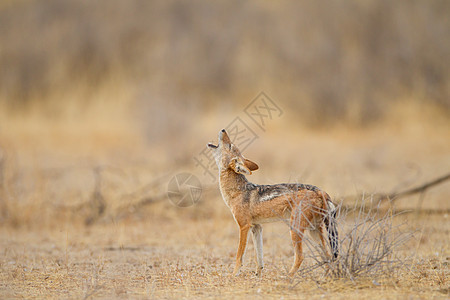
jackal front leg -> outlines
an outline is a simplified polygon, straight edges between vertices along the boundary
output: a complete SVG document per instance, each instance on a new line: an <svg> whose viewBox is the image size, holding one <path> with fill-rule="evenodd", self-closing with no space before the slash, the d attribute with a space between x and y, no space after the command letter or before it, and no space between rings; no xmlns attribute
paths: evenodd
<svg viewBox="0 0 450 300"><path fill-rule="evenodd" d="M262 230L262 226L258 224L257 224L252 227L252 231L253 243L255 248L257 264L256 274L257 276L261 276L262 270L264 266L263 259L263 245Z"/></svg>
<svg viewBox="0 0 450 300"><path fill-rule="evenodd" d="M245 225L241 227L240 226L239 243L239 244L236 257L236 264L233 273L234 276L238 275L241 267L242 265L242 258L245 251L247 240L248 232L250 228L250 225Z"/></svg>

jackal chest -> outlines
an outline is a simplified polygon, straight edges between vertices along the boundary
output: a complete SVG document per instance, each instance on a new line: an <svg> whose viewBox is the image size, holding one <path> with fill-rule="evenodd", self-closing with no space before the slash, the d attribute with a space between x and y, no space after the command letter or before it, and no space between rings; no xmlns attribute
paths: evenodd
<svg viewBox="0 0 450 300"><path fill-rule="evenodd" d="M251 194L250 196L251 191L247 190L246 189L242 187L230 186L226 184L221 183L219 187L220 187L220 192L222 195L223 200L228 207L230 208L232 207L244 205L248 203L250 199Z"/></svg>
<svg viewBox="0 0 450 300"><path fill-rule="evenodd" d="M226 205L231 209L235 206L241 197L240 193L239 193L236 191L230 190L221 186L220 189L222 197Z"/></svg>

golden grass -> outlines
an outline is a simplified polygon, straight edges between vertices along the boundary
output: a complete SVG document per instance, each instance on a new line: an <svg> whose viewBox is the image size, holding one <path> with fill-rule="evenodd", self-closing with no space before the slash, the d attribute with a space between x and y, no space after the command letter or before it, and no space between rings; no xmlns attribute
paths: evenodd
<svg viewBox="0 0 450 300"><path fill-rule="evenodd" d="M242 275L236 278L231 276L237 234L237 229L230 218L223 218L193 220L185 216L167 219L159 218L136 221L124 220L116 223L100 224L88 228L67 223L46 231L2 228L0 244L2 248L0 293L5 297L96 298L121 298L125 297L140 298L245 298L259 296L278 298L310 298L331 297L335 298L356 297L365 299L417 297L424 298L444 298L448 296L449 256L449 245L441 240L448 234L448 227L443 229L442 224L448 222L448 217L439 216L427 217L425 222L411 220L411 227L420 226L424 232L434 231L428 240L415 240L410 243L411 249L404 247L404 257L414 262L396 273L377 278L360 278L353 282L349 280L324 278L322 272L315 272L313 276L290 279L285 276L292 259L286 227L281 225L268 225L265 231L265 252L266 268L262 278L256 278L251 274L255 266L253 261L254 253L250 243ZM304 267L312 263L306 259ZM219 199L214 199L215 204L220 205Z"/></svg>

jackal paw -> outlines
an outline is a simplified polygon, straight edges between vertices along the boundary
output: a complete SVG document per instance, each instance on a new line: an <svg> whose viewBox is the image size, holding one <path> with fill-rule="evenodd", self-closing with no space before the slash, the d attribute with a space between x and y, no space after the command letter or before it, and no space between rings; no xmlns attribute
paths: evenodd
<svg viewBox="0 0 450 300"><path fill-rule="evenodd" d="M257 277L261 277L262 275L263 267L259 267L255 270L254 275Z"/></svg>

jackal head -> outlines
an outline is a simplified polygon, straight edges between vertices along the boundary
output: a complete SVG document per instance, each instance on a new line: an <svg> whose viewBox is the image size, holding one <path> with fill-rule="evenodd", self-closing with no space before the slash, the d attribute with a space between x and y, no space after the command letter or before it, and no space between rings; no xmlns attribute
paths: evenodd
<svg viewBox="0 0 450 300"><path fill-rule="evenodd" d="M212 151L217 164L219 171L228 169L232 169L236 173L240 174L249 175L253 173L251 172L259 168L257 164L247 159L241 154L239 150L231 141L225 129L222 129L219 133L218 146L208 142L208 146Z"/></svg>

